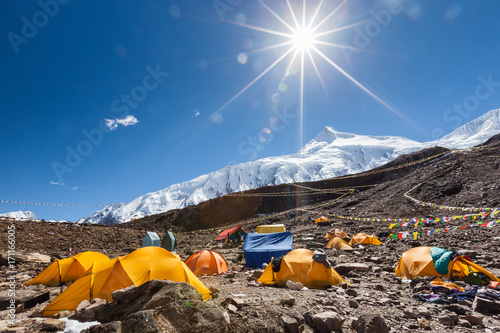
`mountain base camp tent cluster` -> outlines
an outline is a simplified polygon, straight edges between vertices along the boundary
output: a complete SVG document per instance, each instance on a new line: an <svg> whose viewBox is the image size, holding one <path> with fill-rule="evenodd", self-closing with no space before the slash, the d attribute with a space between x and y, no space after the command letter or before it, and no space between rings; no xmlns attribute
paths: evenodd
<svg viewBox="0 0 500 333"><path fill-rule="evenodd" d="M178 256L160 247L152 246L140 248L125 256L102 262L94 263L91 270L74 282L48 305L42 312L42 316L51 316L63 310L74 311L81 301L99 298L112 301L111 294L115 291L133 285L138 286L150 280L156 279L169 280L177 282L186 282L195 287L205 300L210 297L210 292Z"/></svg>

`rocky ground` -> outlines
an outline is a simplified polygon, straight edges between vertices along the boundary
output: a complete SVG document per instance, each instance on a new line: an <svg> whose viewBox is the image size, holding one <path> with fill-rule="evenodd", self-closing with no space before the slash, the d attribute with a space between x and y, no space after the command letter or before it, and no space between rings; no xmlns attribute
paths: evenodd
<svg viewBox="0 0 500 333"><path fill-rule="evenodd" d="M408 249L418 246L435 246L466 253L473 261L500 277L500 222L491 228L480 226L446 233L442 231L432 235L421 234L418 238L390 239L389 234L437 229L475 224L478 220L459 219L433 225L389 229L390 221L358 221L335 218L334 215L377 218L424 218L462 215L467 213L420 206L406 199L404 194L418 184L423 183L408 194L422 201L449 206L500 207L500 149L498 140L491 140L487 148L451 153L439 159L385 172L366 174L355 177L304 184L309 187L328 188L380 184L372 188L368 187L333 202L336 195L312 196L301 201L290 200L269 201L275 205L274 212L279 212L298 204L308 206L257 222L232 220L231 225L239 221L248 232L255 232L258 224L283 223L293 235L294 248L317 248L326 245L325 233L333 227L342 229L350 236L359 232L377 235L385 244L381 246L356 246L350 251L327 250L328 258L350 285L348 290L337 285L325 290L293 290L261 285L256 282L262 270L245 270L242 245L229 246L214 241L222 226L209 224L212 218L202 216L210 210L223 214L223 205L235 198L221 199L182 211L171 212L115 226L19 221L0 221L2 244L7 244L7 228L14 223L16 230L16 291L19 297L28 299L48 291L52 300L60 291L60 287L24 286L24 282L32 278L54 259L66 257L70 247L77 252L95 250L112 257L127 254L139 247L146 230L156 231L162 235L169 227L178 232L178 252L182 259L201 249L217 250L228 262L230 273L219 276L205 276L200 279L215 292L213 299L206 303L215 319L228 317L230 323L205 331L250 332L326 332L335 329L345 332L398 332L428 330L436 332L500 332L500 316L467 301L450 304L436 304L419 301L416 295L431 291L425 281L404 282L393 273L401 254ZM38 315L48 301L29 309L18 308L17 326L8 329L13 332L34 332L42 329L42 319ZM8 306L9 268L1 262L0 303L4 309ZM399 158L388 166L400 165L446 150L434 148L427 151ZM260 197L254 204L253 212L273 211L266 197ZM332 226L317 226L312 222L322 214L331 217ZM284 191L293 187L278 186L266 188L261 192ZM179 223L180 219L193 218L184 231ZM188 327L168 329L160 325L166 331L191 332ZM4 320L0 326L0 331L7 332ZM5 309L0 315L4 319L10 314ZM243 206L246 198L241 196L237 201ZM197 227L214 229L193 232ZM122 331L126 332L127 323L123 321ZM149 312L141 312L142 318L147 318ZM243 210L246 217L252 210ZM231 216L236 216L235 210L231 208Z"/></svg>

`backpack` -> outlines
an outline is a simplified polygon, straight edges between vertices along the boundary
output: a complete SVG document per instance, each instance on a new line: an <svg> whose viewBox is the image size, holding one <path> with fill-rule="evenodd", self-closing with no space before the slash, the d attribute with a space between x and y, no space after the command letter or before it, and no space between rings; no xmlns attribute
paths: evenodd
<svg viewBox="0 0 500 333"><path fill-rule="evenodd" d="M468 274L469 275L463 277L463 281L469 284L473 285L484 286L489 284L490 283L490 279L486 274L478 272L472 272Z"/></svg>

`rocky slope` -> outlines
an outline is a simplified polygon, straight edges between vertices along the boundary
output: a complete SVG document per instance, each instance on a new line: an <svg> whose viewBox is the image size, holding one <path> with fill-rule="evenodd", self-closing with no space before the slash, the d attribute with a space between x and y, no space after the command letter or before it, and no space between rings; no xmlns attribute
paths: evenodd
<svg viewBox="0 0 500 333"><path fill-rule="evenodd" d="M357 191L334 202L331 193L315 196L311 195L301 202L303 210L285 210L296 207L295 196L275 201L275 197L259 196L226 197L227 201L237 199L243 212L247 203L256 200L254 216L250 210L241 215L250 218L260 217L261 221L234 219L226 224L240 223L249 231L255 231L258 224L284 223L294 236L294 248L316 248L326 245L324 236L331 227L341 228L350 236L359 232L377 235L385 244L381 246L357 246L351 251L327 250L328 258L350 284L347 290L338 285L325 290L295 290L260 285L255 282L261 271L245 271L241 246L229 247L216 243L214 239L223 226L207 225L213 219L203 216L209 213L213 214L227 205L223 198L184 209L113 226L61 223L43 223L0 221L0 227L5 231L13 222L16 228L16 248L27 253L36 252L54 257L65 257L70 246L77 251L98 250L112 257L126 254L139 247L146 230L153 230L162 234L169 228L177 229L178 253L184 259L194 252L203 249L217 250L228 262L231 273L220 276L207 276L200 279L216 293L209 306L215 306L229 317L228 332L328 332L329 323L345 332L395 332L427 330L438 332L500 332L500 318L498 314L465 300L454 303L427 303L418 299L418 295L431 292L426 281L404 282L393 273L402 252L416 246L436 246L465 253L474 261L500 277L500 260L497 255L500 244L500 223L492 227L476 226L477 220L461 219L416 227L412 225L389 230L391 222L380 220L358 221L338 218L339 215L362 218L426 218L462 215L466 212L445 210L417 204L405 198L404 193L421 183L409 194L417 199L446 206L481 207L500 207L500 141L498 136L488 141L491 146L447 154L445 150L438 148L400 157L390 164L372 172L351 177L297 185L319 188L358 187ZM36 294L49 290L51 299L59 292L59 288L35 287L23 288L22 283L40 272L48 264L19 253L16 278L17 290ZM41 319L36 317L46 303L18 313L18 328L33 332L41 329ZM419 234L418 238L392 239L389 234L442 229L434 234ZM246 192L259 195L286 191L285 184ZM334 226L317 226L312 222L322 214L329 216ZM187 232L176 219L189 219L197 216L189 226L191 230L211 228L203 231ZM150 312L137 312L133 322L144 326L146 318L152 318ZM7 267L2 266L2 296L8 288ZM274 203L274 214L255 216L259 210L271 210L268 200ZM439 158L416 164L411 162L443 152ZM470 226L445 233L444 227ZM125 326L128 319L115 318ZM374 184L379 186L364 188L358 186ZM3 245L7 240L5 232L1 237ZM192 332L187 325L182 332ZM99 332L100 327L94 327L91 332ZM5 319L6 311L1 311L0 315ZM484 223L493 219L478 219ZM394 168L409 163L405 168Z"/></svg>

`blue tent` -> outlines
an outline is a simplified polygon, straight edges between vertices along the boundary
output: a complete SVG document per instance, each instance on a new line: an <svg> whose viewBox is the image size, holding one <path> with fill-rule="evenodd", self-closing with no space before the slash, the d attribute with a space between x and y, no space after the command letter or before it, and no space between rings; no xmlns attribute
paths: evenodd
<svg viewBox="0 0 500 333"><path fill-rule="evenodd" d="M246 266L250 268L261 268L264 263L269 264L272 257L277 257L282 256L293 250L292 239L292 234L289 232L282 232L278 233L271 233L267 234L257 233L248 233L246 237L243 249L245 253Z"/></svg>
<svg viewBox="0 0 500 333"><path fill-rule="evenodd" d="M143 247L152 246L156 246L160 247L160 239L157 233L155 232L150 232L148 231L143 239L142 246Z"/></svg>

